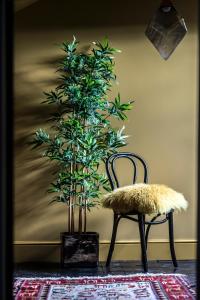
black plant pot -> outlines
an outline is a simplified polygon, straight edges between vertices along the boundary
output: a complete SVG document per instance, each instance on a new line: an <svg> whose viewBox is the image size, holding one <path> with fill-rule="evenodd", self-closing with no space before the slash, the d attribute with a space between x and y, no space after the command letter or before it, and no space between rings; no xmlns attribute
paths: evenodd
<svg viewBox="0 0 200 300"><path fill-rule="evenodd" d="M77 233L73 233L73 234L66 232L62 232L61 235L61 266L64 267L96 267L98 266L99 256L99 234L95 232Z"/></svg>

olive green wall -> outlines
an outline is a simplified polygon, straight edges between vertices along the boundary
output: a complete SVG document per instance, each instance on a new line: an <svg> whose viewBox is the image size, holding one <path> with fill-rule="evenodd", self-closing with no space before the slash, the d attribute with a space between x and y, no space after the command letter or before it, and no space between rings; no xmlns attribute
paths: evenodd
<svg viewBox="0 0 200 300"><path fill-rule="evenodd" d="M59 256L58 250L59 232L66 230L66 207L62 204L47 205L51 195L47 194L46 190L52 179L51 174L52 166L42 159L37 151L31 151L26 144L28 135L36 129L48 126L45 122L49 112L49 108L40 104L43 99L42 91L47 91L56 85L56 63L62 54L57 45L65 40L71 40L74 34L81 43L81 47L86 49L90 43L108 36L113 46L121 49L122 53L116 55L116 70L118 84L113 86L111 97L115 96L119 90L124 101L135 99L134 108L129 114L129 120L125 122L126 132L130 136L128 145L124 150L135 152L144 157L148 163L150 174L150 183L163 183L183 193L188 200L189 206L187 212L175 215L175 232L176 244L179 258L191 258L195 256L196 224L196 175L197 119L197 82L198 78L197 19L196 13L197 0L183 1L177 0L175 4L184 17L188 28L188 33L167 62L162 59L144 35L145 27L160 1L131 0L118 2L112 0L95 3L91 0L81 1L79 5L76 1L53 1L41 0L15 13L15 222L14 226L15 238L16 260L39 260L48 259L57 260ZM114 258L139 259L138 229L135 224L122 220L117 237L118 243ZM103 208L94 209L88 218L88 230L100 232L101 247L100 259L105 259L111 234L112 220L112 212ZM152 230L150 237L150 258L168 258L167 237L167 225L160 225ZM121 169L124 183L128 183L126 165L122 164Z"/></svg>

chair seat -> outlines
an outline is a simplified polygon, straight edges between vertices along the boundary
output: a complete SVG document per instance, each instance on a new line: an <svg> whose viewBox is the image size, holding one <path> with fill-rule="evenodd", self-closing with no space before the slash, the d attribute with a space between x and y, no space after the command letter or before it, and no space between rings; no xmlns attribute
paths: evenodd
<svg viewBox="0 0 200 300"><path fill-rule="evenodd" d="M160 213L167 213L172 210L186 210L188 203L182 194L164 185L156 184L150 184L139 183L128 186L121 187L114 190L110 193L104 196L102 205L106 208L110 208L119 213L128 213L132 211L136 211L139 213L147 214Z"/></svg>

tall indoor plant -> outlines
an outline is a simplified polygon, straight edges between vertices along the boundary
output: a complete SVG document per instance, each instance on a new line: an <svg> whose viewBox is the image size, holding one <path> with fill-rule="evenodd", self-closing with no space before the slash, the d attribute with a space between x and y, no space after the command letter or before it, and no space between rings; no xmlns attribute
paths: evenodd
<svg viewBox="0 0 200 300"><path fill-rule="evenodd" d="M91 262L88 255L77 258L77 251L83 254L83 249L77 249L80 245L80 238L85 241L87 233L87 211L98 204L102 189L109 190L109 185L107 177L99 171L100 163L105 161L108 156L117 151L118 148L126 145L126 137L123 133L124 127L117 130L111 126L111 118L114 117L123 121L127 118L126 111L130 110L132 101L125 103L121 103L120 94L112 101L108 100L107 93L116 77L113 71L114 65L114 59L113 54L120 51L111 47L107 39L102 42L95 43L91 50L87 53L78 52L77 46L79 42L74 38L72 42L64 42L61 47L65 53L64 59L60 63L58 71L60 83L54 90L44 93L46 98L45 103L54 107L55 111L49 120L52 124L51 130L51 135L46 131L42 129L36 130L33 142L34 148L43 145L45 148L42 155L50 160L56 162L58 166L55 180L48 191L54 194L52 201L62 202L67 205L68 209L67 216L67 232L62 234L63 249L67 246L66 254L62 252L62 262L68 264L79 261L79 265L87 265L87 260ZM93 258L93 264L96 264L94 257ZM68 237L68 242L64 239Z"/></svg>

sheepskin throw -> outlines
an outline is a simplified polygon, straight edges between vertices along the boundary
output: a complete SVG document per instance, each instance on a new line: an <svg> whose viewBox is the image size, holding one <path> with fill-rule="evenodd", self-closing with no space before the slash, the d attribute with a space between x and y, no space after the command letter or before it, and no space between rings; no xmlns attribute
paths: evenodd
<svg viewBox="0 0 200 300"><path fill-rule="evenodd" d="M177 192L170 188L164 185L156 184L150 184L139 183L128 186L121 187L116 189L110 193L104 196L103 201L103 207L112 209L117 212L124 213L128 213L134 211L141 213L147 214L158 213L166 213L173 209L181 210L182 209L186 210L188 203L182 194Z"/></svg>

